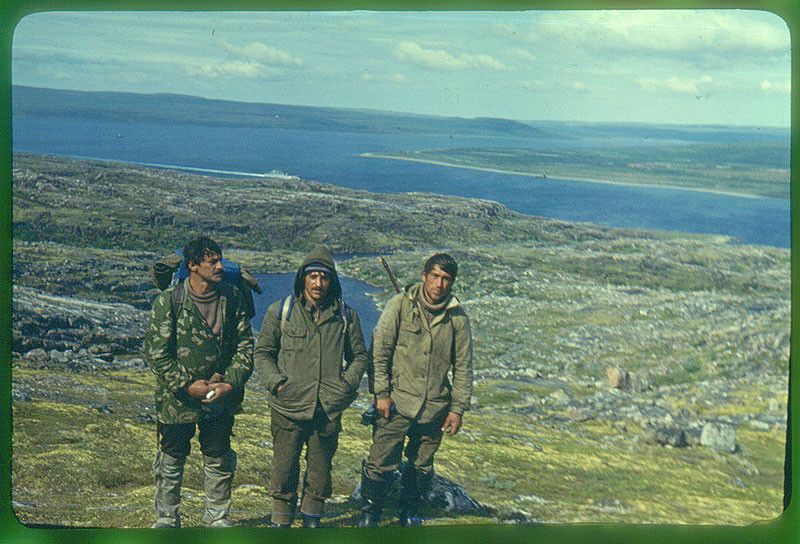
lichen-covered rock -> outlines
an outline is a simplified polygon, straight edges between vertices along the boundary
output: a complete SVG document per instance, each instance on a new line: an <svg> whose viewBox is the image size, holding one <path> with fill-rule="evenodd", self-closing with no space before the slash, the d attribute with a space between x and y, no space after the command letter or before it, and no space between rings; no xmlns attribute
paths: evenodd
<svg viewBox="0 0 800 544"><path fill-rule="evenodd" d="M736 439L736 433L734 427L730 425L712 423L708 423L703 428L700 441L701 445L709 447L720 452L726 452L733 453L737 450Z"/></svg>

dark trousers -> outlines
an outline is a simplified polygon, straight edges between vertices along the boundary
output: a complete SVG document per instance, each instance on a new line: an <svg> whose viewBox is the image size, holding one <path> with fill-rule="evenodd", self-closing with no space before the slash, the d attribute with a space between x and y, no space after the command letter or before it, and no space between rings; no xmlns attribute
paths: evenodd
<svg viewBox="0 0 800 544"><path fill-rule="evenodd" d="M367 474L371 479L380 480L389 473L400 468L405 440L408 436L408 442L405 448L405 455L409 463L419 471L427 474L433 471L434 455L441 443L443 433L441 429L447 413L446 411L429 423L421 424L396 412L392 413L388 419L381 417L377 419L373 432L373 442L365 466Z"/></svg>
<svg viewBox="0 0 800 544"><path fill-rule="evenodd" d="M320 515L324 500L330 497L332 489L331 471L332 467L332 459L338 446L338 437L341 430L341 418L329 419L319 403L312 419L307 421L290 419L280 414L273 409L271 413L271 429L273 440L273 466L271 476L271 496L292 508L297 502L301 452L305 444L307 465L303 480L301 512L310 515Z"/></svg>
<svg viewBox="0 0 800 544"><path fill-rule="evenodd" d="M194 435L196 426L199 431L198 437L201 451L205 456L218 458L223 457L230 449L230 440L234 423L234 415L226 413L210 418L204 418L195 423L165 424L158 422L157 429L161 451L177 458L187 457L191 450L191 439Z"/></svg>

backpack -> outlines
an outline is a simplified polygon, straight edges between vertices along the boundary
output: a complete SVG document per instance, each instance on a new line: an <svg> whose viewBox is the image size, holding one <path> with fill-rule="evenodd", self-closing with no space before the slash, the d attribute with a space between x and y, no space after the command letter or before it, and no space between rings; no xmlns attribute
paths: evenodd
<svg viewBox="0 0 800 544"><path fill-rule="evenodd" d="M189 272L183 260L183 253L180 249L156 261L153 265L153 278L155 285L163 291L171 285L175 285L172 299L173 311L177 312L183 302L184 297L183 280L189 276ZM223 271L223 282L227 283L238 289L243 298L247 318L251 319L255 314L254 300L252 292L263 293L257 281L248 271L236 263L222 257Z"/></svg>

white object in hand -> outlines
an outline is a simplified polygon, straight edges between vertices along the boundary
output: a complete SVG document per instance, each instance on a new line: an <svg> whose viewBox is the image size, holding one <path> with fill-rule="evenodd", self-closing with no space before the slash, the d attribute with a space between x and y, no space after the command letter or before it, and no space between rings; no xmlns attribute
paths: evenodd
<svg viewBox="0 0 800 544"><path fill-rule="evenodd" d="M216 393L216 389L211 388L207 393L206 392L205 398L208 399L212 398Z"/></svg>

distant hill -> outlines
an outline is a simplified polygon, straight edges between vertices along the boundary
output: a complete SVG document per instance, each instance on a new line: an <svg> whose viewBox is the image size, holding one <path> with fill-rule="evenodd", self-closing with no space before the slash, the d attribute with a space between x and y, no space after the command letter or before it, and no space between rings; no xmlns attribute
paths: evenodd
<svg viewBox="0 0 800 544"><path fill-rule="evenodd" d="M389 112L376 110L314 107L215 100L179 94L142 94L122 92L94 92L51 89L23 86L12 86L12 110L15 117L74 118L99 121L116 122L172 124L198 124L216 126L334 131L370 133L419 133L544 138L561 137L556 134L542 130L530 124L512 120L482 117L473 119Z"/></svg>

